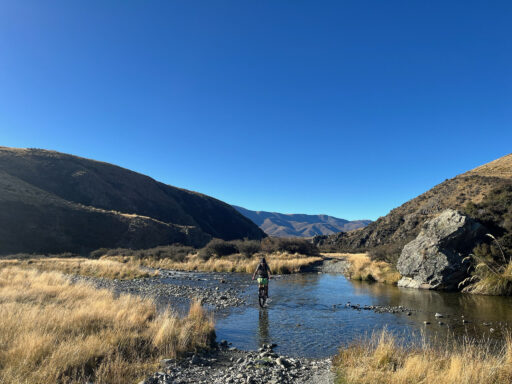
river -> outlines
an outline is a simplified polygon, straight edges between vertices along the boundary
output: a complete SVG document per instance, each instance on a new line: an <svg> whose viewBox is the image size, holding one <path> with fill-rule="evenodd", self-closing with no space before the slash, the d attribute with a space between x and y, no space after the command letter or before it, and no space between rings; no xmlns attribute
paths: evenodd
<svg viewBox="0 0 512 384"><path fill-rule="evenodd" d="M254 350L264 343L277 343L279 353L292 356L323 357L334 355L340 346L385 328L407 340L418 340L423 335L428 339L445 340L448 334L459 339L465 337L480 340L486 338L498 341L503 337L504 330L512 325L512 298L481 296L457 293L448 293L402 288L383 284L352 281L339 274L309 273L283 276L270 280L270 301L265 309L258 308L256 286L249 283L250 276L234 274L228 280L245 281L241 288L247 301L247 306L216 312L216 330L218 340L225 339L240 349ZM371 306L394 307L397 313L379 313L374 310L355 309L356 304L361 307ZM436 318L435 313L440 313L444 318ZM426 326L425 321L431 322Z"/></svg>

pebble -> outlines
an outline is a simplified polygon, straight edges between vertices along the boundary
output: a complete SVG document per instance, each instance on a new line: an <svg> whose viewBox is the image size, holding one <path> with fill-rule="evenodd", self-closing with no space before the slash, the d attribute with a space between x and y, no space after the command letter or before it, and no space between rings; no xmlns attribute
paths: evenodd
<svg viewBox="0 0 512 384"><path fill-rule="evenodd" d="M274 383L279 384L309 384L313 382L313 376L322 370L329 371L331 367L330 359L323 359L319 360L303 358L291 358L275 354L272 350L276 344L266 344L261 347L262 352L249 352L245 351L220 349L211 352L207 352L200 356L196 354L181 360L165 359L161 362L171 361L171 365L162 372L155 373L138 384L223 384L227 383L254 384ZM203 366L199 366L191 363L195 356L201 361ZM265 360L258 357L260 353L266 354ZM227 341L223 340L219 344L227 345Z"/></svg>
<svg viewBox="0 0 512 384"><path fill-rule="evenodd" d="M199 299L203 305L210 305L220 309L245 305L246 301L240 296L241 290L235 281L221 290L218 286L209 286L208 283L213 281L217 284L216 278L209 279L205 279L190 277L179 277L176 285L168 281L174 276L172 271L160 270L160 275L155 277L129 280L115 280L82 276L72 276L70 280L74 282L81 281L85 281L93 283L98 288L104 288L112 290L117 293L127 293L134 294L145 297L150 296L162 302L175 302L176 298L188 300ZM204 282L196 285L180 284L179 281L188 280L200 282ZM161 279L166 279L165 283L160 282Z"/></svg>

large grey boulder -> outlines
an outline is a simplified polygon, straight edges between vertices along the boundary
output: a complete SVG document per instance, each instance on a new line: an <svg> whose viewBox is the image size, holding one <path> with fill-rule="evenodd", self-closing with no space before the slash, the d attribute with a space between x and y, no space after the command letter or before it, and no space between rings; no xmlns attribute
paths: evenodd
<svg viewBox="0 0 512 384"><path fill-rule="evenodd" d="M467 276L467 265L462 261L485 233L485 228L479 223L455 210L449 209L444 211L438 216L424 223L421 231L416 239L405 245L397 264L397 269L403 277L397 284L402 287L450 290L457 289L457 285Z"/></svg>

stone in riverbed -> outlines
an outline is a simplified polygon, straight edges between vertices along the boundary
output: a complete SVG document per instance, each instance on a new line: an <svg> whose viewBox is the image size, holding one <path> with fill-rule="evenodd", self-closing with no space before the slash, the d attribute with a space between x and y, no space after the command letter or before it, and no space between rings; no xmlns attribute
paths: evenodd
<svg viewBox="0 0 512 384"><path fill-rule="evenodd" d="M463 260L482 237L486 230L481 224L455 210L449 209L444 211L438 216L426 222L417 238L406 245L403 249L397 264L397 269L403 277L397 284L401 287L431 289L441 289L450 290L457 289L457 285L467 276L467 267Z"/></svg>
<svg viewBox="0 0 512 384"><path fill-rule="evenodd" d="M162 359L160 362L161 369L162 368L167 368L176 360L172 359Z"/></svg>
<svg viewBox="0 0 512 384"><path fill-rule="evenodd" d="M276 359L276 363L280 366L287 369L288 368L292 365L291 364L289 361L282 357L280 357Z"/></svg>

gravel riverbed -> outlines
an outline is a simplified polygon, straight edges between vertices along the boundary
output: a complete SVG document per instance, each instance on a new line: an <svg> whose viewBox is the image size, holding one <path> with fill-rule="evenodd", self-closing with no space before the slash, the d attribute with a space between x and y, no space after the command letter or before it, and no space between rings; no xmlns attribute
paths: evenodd
<svg viewBox="0 0 512 384"><path fill-rule="evenodd" d="M138 384L224 384L228 383L251 384L289 384L293 383L304 384L328 384L334 382L334 375L331 371L331 359L320 359L290 358L281 356L274 352L272 345L265 345L257 351L251 352L238 350L229 346L225 340L218 344L217 349L202 355L193 355L182 360L165 359L160 362L161 370Z"/></svg>
<svg viewBox="0 0 512 384"><path fill-rule="evenodd" d="M213 273L209 274L203 273L185 273L165 270L161 270L159 275L154 277L126 280L95 278L80 276L73 276L71 281L85 281L91 283L98 288L110 289L117 294L126 293L153 298L162 307L170 305L178 309L187 307L191 300L198 299L205 305L211 309L222 309L242 306L246 304L243 294L249 284L240 279L229 279L223 274Z"/></svg>
<svg viewBox="0 0 512 384"><path fill-rule="evenodd" d="M258 384L263 383L286 384L290 383L327 384L334 382L330 359L295 358L278 355L273 349L274 345L266 344L257 351L243 351L230 346L228 342L223 340L211 351L177 360L173 359L165 359L161 361L161 369L141 382L145 384L182 384L195 383L221 384L229 383ZM77 276L71 278L73 282L86 281L98 288L108 289L118 294L126 293L153 298L163 308L169 305L186 310L191 299L200 299L203 304L215 311L227 311L231 308L247 305L247 292L252 283L250 277L236 274L179 272L160 269L158 276L131 280L115 280Z"/></svg>

